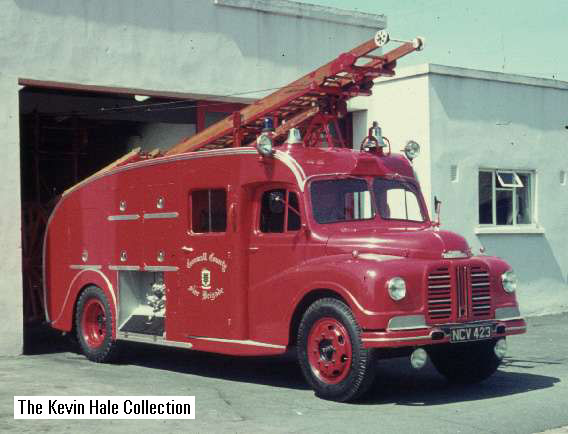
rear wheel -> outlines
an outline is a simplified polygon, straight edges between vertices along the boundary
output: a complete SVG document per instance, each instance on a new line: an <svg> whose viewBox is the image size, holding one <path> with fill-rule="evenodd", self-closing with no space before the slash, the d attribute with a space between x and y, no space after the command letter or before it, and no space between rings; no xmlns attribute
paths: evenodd
<svg viewBox="0 0 568 434"><path fill-rule="evenodd" d="M78 341L85 356L90 360L96 362L106 362L111 360L115 356L116 352L117 343L112 337L112 328L113 320L111 306L104 292L98 286L89 286L82 292L77 304L75 321Z"/></svg>
<svg viewBox="0 0 568 434"><path fill-rule="evenodd" d="M478 383L488 378L496 372L502 360L495 353L495 349L496 340L488 340L479 342L454 344L435 345L430 348L429 353L431 359L436 369L450 382L460 384L473 384Z"/></svg>
<svg viewBox="0 0 568 434"><path fill-rule="evenodd" d="M307 309L300 323L298 334L298 357L304 376L317 395L322 398L338 401L349 401L362 395L372 384L376 371L374 364L374 354L372 349L364 349L361 339L361 330L348 306L339 300L331 298L324 298L315 302Z"/></svg>

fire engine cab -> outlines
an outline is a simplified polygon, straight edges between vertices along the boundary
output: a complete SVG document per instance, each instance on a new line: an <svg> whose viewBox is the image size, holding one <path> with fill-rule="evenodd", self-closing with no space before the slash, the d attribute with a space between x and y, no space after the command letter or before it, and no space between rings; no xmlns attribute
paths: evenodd
<svg viewBox="0 0 568 434"><path fill-rule="evenodd" d="M360 147L346 148L337 122L346 112L346 101L353 96L370 95L374 78L393 75L397 58L422 48L422 38L404 43L383 55L369 54L390 41L387 33L381 30L375 37L309 74L170 149L166 154L133 152L62 194L48 224L44 245L44 286L47 317L52 327L67 332L75 330L84 354L95 363L112 360L120 341L137 341L233 355L277 355L295 346L302 372L319 397L341 401L352 400L366 391L374 379L376 358L409 355L412 366L421 369L429 358L440 373L455 383L481 382L496 371L506 351L506 337L526 331L515 297L516 277L508 264L499 258L473 255L464 237L439 229L439 221L431 221L411 162L419 153L419 144L409 140L402 154L391 152L391 146L375 122Z"/></svg>

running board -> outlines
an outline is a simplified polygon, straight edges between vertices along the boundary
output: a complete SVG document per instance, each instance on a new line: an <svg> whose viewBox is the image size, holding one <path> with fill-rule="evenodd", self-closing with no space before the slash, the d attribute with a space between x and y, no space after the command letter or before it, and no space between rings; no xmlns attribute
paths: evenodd
<svg viewBox="0 0 568 434"><path fill-rule="evenodd" d="M117 334L117 340L126 341L154 344L164 346L182 348L189 349L193 347L192 343L186 342L182 342L172 341L168 340L161 336L151 335L136 333L119 331Z"/></svg>

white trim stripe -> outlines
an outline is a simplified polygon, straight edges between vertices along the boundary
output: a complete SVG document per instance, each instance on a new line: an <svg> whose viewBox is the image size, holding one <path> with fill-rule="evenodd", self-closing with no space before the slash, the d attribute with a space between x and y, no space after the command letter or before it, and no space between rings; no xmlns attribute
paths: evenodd
<svg viewBox="0 0 568 434"><path fill-rule="evenodd" d="M167 212L162 213L146 213L143 215L144 219L161 219L176 218L180 215L179 214L178 212Z"/></svg>
<svg viewBox="0 0 568 434"><path fill-rule="evenodd" d="M268 348L285 349L286 347L282 345L279 345L261 342L249 340L236 340L217 338L204 337L188 336L188 338L215 342L235 344L264 347Z"/></svg>
<svg viewBox="0 0 568 434"><path fill-rule="evenodd" d="M393 338L363 338L362 341L365 342L388 342L405 341L409 341L427 339L431 339L431 335L428 335L424 336L411 337Z"/></svg>
<svg viewBox="0 0 568 434"><path fill-rule="evenodd" d="M113 285L112 284L105 274L100 271L100 269L94 268L86 268L80 270L75 276L72 280L69 286L60 312L58 317L53 322L59 321L62 316L69 298L70 293L73 286L78 277L83 273L87 271L93 271L101 275L107 285L108 289L110 292L113 299L113 303L115 308L115 314L118 314L118 310L116 296Z"/></svg>
<svg viewBox="0 0 568 434"><path fill-rule="evenodd" d="M509 331L521 330L525 330L528 328L525 326L518 326L514 327L507 327L506 330Z"/></svg>
<svg viewBox="0 0 568 434"><path fill-rule="evenodd" d="M132 265L109 265L108 268L109 270L118 271L136 271L140 270L141 267L140 266Z"/></svg>
<svg viewBox="0 0 568 434"><path fill-rule="evenodd" d="M178 271L179 269L179 267L175 266L147 266L147 265L143 267L145 271Z"/></svg>
<svg viewBox="0 0 568 434"><path fill-rule="evenodd" d="M79 270L101 270L103 266L99 265L70 265L69 267L70 269Z"/></svg>
<svg viewBox="0 0 568 434"><path fill-rule="evenodd" d="M137 214L131 214L127 215L109 215L106 220L113 221L125 221L138 220L141 216Z"/></svg>
<svg viewBox="0 0 568 434"><path fill-rule="evenodd" d="M280 151L276 151L273 158L275 158L283 163L291 170L295 177L299 187L302 192L304 191L305 183L305 174L302 169L299 165L296 160L286 153Z"/></svg>

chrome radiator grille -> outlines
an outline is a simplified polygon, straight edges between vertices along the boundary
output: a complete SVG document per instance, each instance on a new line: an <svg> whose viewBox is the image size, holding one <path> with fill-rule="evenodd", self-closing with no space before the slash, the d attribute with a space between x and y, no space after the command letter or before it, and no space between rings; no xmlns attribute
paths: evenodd
<svg viewBox="0 0 568 434"><path fill-rule="evenodd" d="M472 304L472 316L476 319L481 319L489 317L490 313L491 303L490 278L488 270L478 267L472 267L471 270Z"/></svg>
<svg viewBox="0 0 568 434"><path fill-rule="evenodd" d="M446 320L453 320L457 321L485 319L490 317L491 311L491 301L490 278L488 270L479 266L457 265L453 267L442 267L431 271L428 276L428 317L433 322L440 322Z"/></svg>
<svg viewBox="0 0 568 434"><path fill-rule="evenodd" d="M440 268L430 273L428 277L428 310L429 318L433 320L441 320L450 318L452 311L451 277L448 268Z"/></svg>

